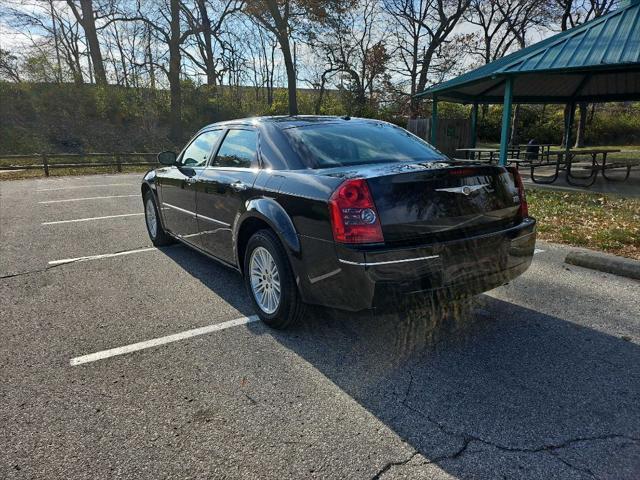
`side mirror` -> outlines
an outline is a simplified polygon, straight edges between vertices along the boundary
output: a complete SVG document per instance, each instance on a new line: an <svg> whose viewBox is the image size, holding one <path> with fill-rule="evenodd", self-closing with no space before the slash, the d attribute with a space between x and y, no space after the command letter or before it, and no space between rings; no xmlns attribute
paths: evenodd
<svg viewBox="0 0 640 480"><path fill-rule="evenodd" d="M174 166L176 163L177 156L175 152L171 151L163 151L157 155L158 162L163 165Z"/></svg>

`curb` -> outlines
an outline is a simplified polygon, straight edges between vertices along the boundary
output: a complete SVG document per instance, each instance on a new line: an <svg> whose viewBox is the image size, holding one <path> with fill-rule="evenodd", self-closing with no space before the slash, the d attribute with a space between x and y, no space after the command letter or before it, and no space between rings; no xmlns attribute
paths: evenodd
<svg viewBox="0 0 640 480"><path fill-rule="evenodd" d="M617 275L640 280L640 261L603 253L593 252L569 252L565 259L565 263L587 268Z"/></svg>

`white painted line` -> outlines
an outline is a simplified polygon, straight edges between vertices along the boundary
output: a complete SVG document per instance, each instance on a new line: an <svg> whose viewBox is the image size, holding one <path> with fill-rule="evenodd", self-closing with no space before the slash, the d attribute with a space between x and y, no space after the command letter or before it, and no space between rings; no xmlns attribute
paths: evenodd
<svg viewBox="0 0 640 480"><path fill-rule="evenodd" d="M137 213L114 215L97 217L93 217L78 219L66 220L46 222L42 223L42 225L51 225L58 224L71 223L91 221L107 219L116 218L135 216L144 215L143 211L142 213Z"/></svg>
<svg viewBox="0 0 640 480"><path fill-rule="evenodd" d="M48 265L52 266L75 262L88 261L101 259L122 256L139 253L158 250L154 247L150 247L148 248L144 248L120 252L117 253L101 254L79 257L59 260L49 261Z"/></svg>
<svg viewBox="0 0 640 480"><path fill-rule="evenodd" d="M545 252L545 250L536 248L534 250L534 255L537 254Z"/></svg>
<svg viewBox="0 0 640 480"><path fill-rule="evenodd" d="M91 200L105 199L114 198L139 197L141 195L135 194L130 195L123 195L101 196L93 197L73 198L71 199L53 200L37 202L40 204L49 204L58 203L71 202Z"/></svg>
<svg viewBox="0 0 640 480"><path fill-rule="evenodd" d="M157 338L124 346L101 351L83 356L72 358L70 362L71 367L129 353L174 342L230 328L247 324L258 321L259 317L255 316L244 317L216 324L185 331L180 333Z"/></svg>
<svg viewBox="0 0 640 480"><path fill-rule="evenodd" d="M96 184L92 185L85 185L77 186L59 187L55 188L39 189L35 191L37 192L54 191L72 189L90 188L97 187L104 187L127 186L137 186L134 184Z"/></svg>

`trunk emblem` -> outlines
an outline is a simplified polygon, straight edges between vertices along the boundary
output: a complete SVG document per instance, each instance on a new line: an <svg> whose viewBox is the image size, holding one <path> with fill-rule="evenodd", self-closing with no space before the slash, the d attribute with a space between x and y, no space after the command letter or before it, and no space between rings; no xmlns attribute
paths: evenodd
<svg viewBox="0 0 640 480"><path fill-rule="evenodd" d="M446 188L436 189L436 191L454 193L460 193L467 196L476 191L489 186L489 184L481 184L477 185L467 185L459 187Z"/></svg>

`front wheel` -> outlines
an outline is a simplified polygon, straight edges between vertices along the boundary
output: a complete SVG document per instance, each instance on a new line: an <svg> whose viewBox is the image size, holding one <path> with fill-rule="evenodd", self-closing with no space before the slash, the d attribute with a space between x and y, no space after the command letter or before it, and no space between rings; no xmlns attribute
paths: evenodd
<svg viewBox="0 0 640 480"><path fill-rule="evenodd" d="M173 239L166 233L161 224L159 214L154 195L151 191L147 191L143 197L145 212L145 222L149 236L154 246L164 246L173 243Z"/></svg>
<svg viewBox="0 0 640 480"><path fill-rule="evenodd" d="M304 312L304 304L301 300L285 250L276 235L270 230L259 230L249 240L244 257L244 280L249 295L260 318L268 325L273 328L282 329L289 327L298 321Z"/></svg>

